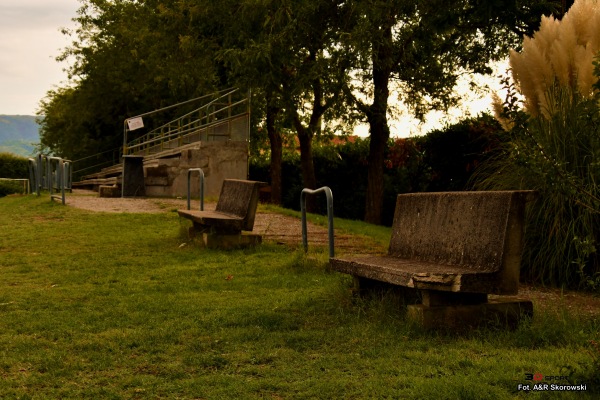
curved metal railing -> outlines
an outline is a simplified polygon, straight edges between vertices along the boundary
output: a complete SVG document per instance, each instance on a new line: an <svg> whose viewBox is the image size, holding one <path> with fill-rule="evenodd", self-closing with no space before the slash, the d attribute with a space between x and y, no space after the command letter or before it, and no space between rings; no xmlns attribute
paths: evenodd
<svg viewBox="0 0 600 400"><path fill-rule="evenodd" d="M189 168L187 176L187 210L191 210L191 174L196 171L199 172L199 180L200 202L200 211L204 211L204 182L205 176L202 168Z"/></svg>
<svg viewBox="0 0 600 400"><path fill-rule="evenodd" d="M304 187L301 193L301 203L302 225L302 235L303 247L306 254L308 251L308 235L307 230L306 209L305 200L307 194L316 194L322 192L326 193L327 204L328 226L329 254L330 258L334 257L334 235L333 212L333 196L330 188L326 186L313 190Z"/></svg>

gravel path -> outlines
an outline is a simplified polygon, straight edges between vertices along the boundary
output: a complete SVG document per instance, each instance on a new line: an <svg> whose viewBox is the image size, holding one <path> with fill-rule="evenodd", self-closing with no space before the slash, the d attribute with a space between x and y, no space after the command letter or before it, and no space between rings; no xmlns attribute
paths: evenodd
<svg viewBox="0 0 600 400"><path fill-rule="evenodd" d="M167 212L178 209L187 209L187 203L186 199L158 198L100 198L96 192L81 190L74 190L74 195L66 197L66 205L95 212L122 213L154 213ZM275 213L269 213L257 212L253 232L262 235L263 239L295 247L301 245L302 238L301 233L301 221L296 218ZM328 245L327 229L309 222L307 225L309 245ZM335 232L335 247L342 249L352 249L360 246L355 237ZM206 202L204 206L205 210L214 210L217 204L213 202ZM196 209L200 206L198 201L192 201L191 208Z"/></svg>

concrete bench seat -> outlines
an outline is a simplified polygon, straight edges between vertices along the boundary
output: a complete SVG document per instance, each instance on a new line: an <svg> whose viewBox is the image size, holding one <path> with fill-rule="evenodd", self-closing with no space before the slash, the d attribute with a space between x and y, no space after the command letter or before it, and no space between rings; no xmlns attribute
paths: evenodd
<svg viewBox="0 0 600 400"><path fill-rule="evenodd" d="M404 194L398 196L388 252L387 256L356 256L330 259L330 265L333 270L353 275L358 290L374 286L373 281L414 289L422 300L422 304L408 307L427 326L441 324L449 325L458 324L457 315L462 318L469 314L468 309L477 310L470 322L480 319L481 313L498 307L485 307L489 294L504 295L518 294L525 203L534 197L531 191L496 191L492 192L453 192ZM509 301L502 310L506 313L530 315L533 311L531 301ZM463 306L458 315L456 305Z"/></svg>
<svg viewBox="0 0 600 400"><path fill-rule="evenodd" d="M232 179L225 179L223 184L215 211L183 210L178 210L178 216L191 220L193 224L191 235L202 234L204 242L207 247L226 248L253 245L261 242L261 235L242 234L242 231L252 231L259 197L259 188L263 186L264 182Z"/></svg>
<svg viewBox="0 0 600 400"><path fill-rule="evenodd" d="M393 256L366 256L356 258L338 259L334 260L336 270L342 272L396 285L415 288L456 292L480 292L493 293L496 289L497 274L493 272L474 271L468 267L451 265L443 265L431 262L400 259Z"/></svg>
<svg viewBox="0 0 600 400"><path fill-rule="evenodd" d="M222 212L212 211L178 210L179 215L186 218L203 227L211 227L222 232L226 231L239 232L244 230L244 218L242 217Z"/></svg>

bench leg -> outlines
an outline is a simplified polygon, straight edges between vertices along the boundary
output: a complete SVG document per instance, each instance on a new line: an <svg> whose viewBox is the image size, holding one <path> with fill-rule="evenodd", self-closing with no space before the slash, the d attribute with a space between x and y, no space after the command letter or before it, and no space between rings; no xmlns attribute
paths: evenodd
<svg viewBox="0 0 600 400"><path fill-rule="evenodd" d="M480 293L465 293L449 292L430 290L421 290L422 296L422 304L425 306L437 306L460 305L467 305L487 303L489 295Z"/></svg>
<svg viewBox="0 0 600 400"><path fill-rule="evenodd" d="M494 299L487 302L470 304L436 305L428 305L424 304L412 305L408 305L407 310L408 318L426 329L447 328L455 330L464 330L476 327L486 326L499 326L516 329L520 322L533 317L533 305L531 301L527 301Z"/></svg>
<svg viewBox="0 0 600 400"><path fill-rule="evenodd" d="M241 233L235 234L205 233L202 234L204 244L207 248L222 249L231 249L255 246L262 242L262 236L254 234L243 234Z"/></svg>

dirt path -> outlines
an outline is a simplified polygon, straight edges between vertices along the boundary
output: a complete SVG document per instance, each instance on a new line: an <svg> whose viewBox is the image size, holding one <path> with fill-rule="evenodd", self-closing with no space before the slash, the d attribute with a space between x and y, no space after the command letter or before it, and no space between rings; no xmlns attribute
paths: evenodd
<svg viewBox="0 0 600 400"><path fill-rule="evenodd" d="M188 207L185 199L142 198L99 198L96 192L75 190L73 195L67 197L67 205L92 211L103 212L160 213ZM557 311L563 309L573 314L584 316L600 316L600 297L591 294L572 291L563 291L559 289L539 288L521 284L519 298L533 299L535 309L545 309ZM260 234L267 240L294 247L301 246L301 224L299 219L274 213L263 213L259 212L256 216L253 232ZM308 230L309 246L316 245L328 245L327 228L308 223ZM351 250L360 246L357 238L350 235L343 235L336 231L335 238L335 249ZM210 210L215 208L216 203L205 203L205 209ZM198 207L198 202L193 202L192 208Z"/></svg>
<svg viewBox="0 0 600 400"><path fill-rule="evenodd" d="M74 190L75 195L67 197L66 205L91 211L115 213L127 212L132 213L158 213L187 208L187 201L183 199L161 198L100 198L97 193L92 191ZM300 246L302 238L301 223L299 219L275 213L269 213L257 212L253 232L262 235L264 240L273 241L280 244L284 244L294 247ZM309 222L307 225L309 246L316 245L326 246L328 242L328 234L327 229ZM335 232L335 248L349 250L354 248L361 247L356 238L350 235L346 235ZM206 210L214 210L217 204L213 202L208 202L204 204ZM199 207L198 201L193 201L190 207L195 209Z"/></svg>

